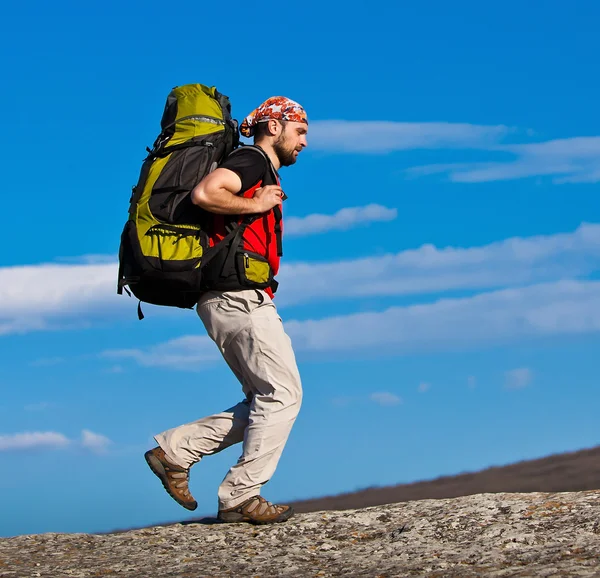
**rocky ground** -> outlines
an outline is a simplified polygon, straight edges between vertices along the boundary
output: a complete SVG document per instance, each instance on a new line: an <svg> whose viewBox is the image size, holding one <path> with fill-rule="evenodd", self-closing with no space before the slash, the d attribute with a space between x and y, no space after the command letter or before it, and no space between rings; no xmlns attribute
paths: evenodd
<svg viewBox="0 0 600 578"><path fill-rule="evenodd" d="M600 491L514 494L486 494L448 499L415 501L355 510L318 512L297 515L285 523L273 526L228 525L215 523L211 519L111 534L48 534L24 536L0 540L0 577L161 577L261 577L324 577L337 576L383 578L406 576L449 577L459 576L532 577L600 576Z"/></svg>

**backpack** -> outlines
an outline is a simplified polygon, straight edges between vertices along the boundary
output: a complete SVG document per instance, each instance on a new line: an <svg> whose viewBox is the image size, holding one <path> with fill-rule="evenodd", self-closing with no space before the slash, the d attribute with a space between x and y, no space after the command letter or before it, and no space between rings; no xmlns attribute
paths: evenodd
<svg viewBox="0 0 600 578"><path fill-rule="evenodd" d="M257 217L247 217L232 225L223 241L211 247L208 234L211 226L211 215L191 202L191 191L200 181L240 146L237 121L231 117L231 106L228 97L219 93L216 89L198 83L174 87L167 98L161 122L161 130L142 165L138 181L132 189L128 217L121 235L117 294L125 291L139 300L138 317L142 319L141 303L188 308L194 307L203 291L211 289L211 278L229 275L232 264L247 271L248 259L235 258L245 226ZM253 287L262 288L276 283L265 268L262 258L253 259L250 275L242 275L237 284L241 288ZM219 271L203 276L203 270L218 254ZM253 147L260 151L271 166L267 156L259 147Z"/></svg>

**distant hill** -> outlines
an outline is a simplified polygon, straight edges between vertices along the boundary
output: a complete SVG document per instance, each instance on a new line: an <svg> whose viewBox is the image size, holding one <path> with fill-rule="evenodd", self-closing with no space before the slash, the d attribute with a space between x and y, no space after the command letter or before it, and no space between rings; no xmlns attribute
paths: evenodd
<svg viewBox="0 0 600 578"><path fill-rule="evenodd" d="M418 500L451 498L490 493L570 492L576 492L588 490L600 490L600 445L594 448L553 455L535 460L523 461L505 466L493 467L477 472L441 477L432 480L392 486L372 487L354 492L293 502L285 502L292 504L296 512L303 513L332 510L349 510ZM185 520L183 524L204 523L214 523L216 519L208 517L196 517ZM178 522L166 522L160 525L170 525L182 523ZM111 532L129 531L135 528L129 528L124 530L120 529Z"/></svg>
<svg viewBox="0 0 600 578"><path fill-rule="evenodd" d="M600 489L600 445L593 448L567 453L553 455L539 459L524 461L501 467L493 467L477 472L437 478L432 480L384 487L373 487L349 493L294 502L293 506L296 511L305 513L326 510L341 510L426 499L452 498L461 496L488 493L537 492L552 492L594 490Z"/></svg>

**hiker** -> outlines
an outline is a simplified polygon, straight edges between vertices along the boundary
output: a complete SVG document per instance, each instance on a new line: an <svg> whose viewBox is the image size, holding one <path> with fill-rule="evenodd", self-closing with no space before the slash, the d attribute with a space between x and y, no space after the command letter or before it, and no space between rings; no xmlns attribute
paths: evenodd
<svg viewBox="0 0 600 578"><path fill-rule="evenodd" d="M286 521L295 513L290 505L274 505L260 496L261 487L272 477L300 408L302 396L301 381L291 343L273 302L275 283L263 289L242 289L224 290L229 280L221 279L222 285L201 295L196 309L210 337L217 345L227 363L241 384L246 399L223 412L169 430L154 436L159 446L145 453L149 466L161 480L167 492L183 507L193 511L198 505L188 488L190 467L206 456L214 454L238 442L243 442L242 455L225 477L218 491L218 519L225 522L246 522L262 524ZM271 97L246 117L240 127L241 135L254 138L254 144L238 148L217 169L210 173L192 190L191 199L194 204L211 213L214 220L210 241L215 244L226 235L228 224L248 215L260 215L245 230L242 241L246 266L254 254L257 271L265 257L274 275L278 272L281 252L281 206L286 197L279 185L278 169L294 164L307 142L308 119L300 104L283 97Z"/></svg>

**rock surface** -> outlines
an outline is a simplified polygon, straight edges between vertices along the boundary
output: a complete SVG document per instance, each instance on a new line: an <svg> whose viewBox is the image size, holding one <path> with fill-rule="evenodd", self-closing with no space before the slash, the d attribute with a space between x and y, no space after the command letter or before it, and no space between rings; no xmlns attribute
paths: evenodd
<svg viewBox="0 0 600 578"><path fill-rule="evenodd" d="M207 519L197 523L169 525L112 534L49 534L22 536L0 540L0 577L155 577L296 577L300 578L337 576L383 578L402 576L451 577L458 576L530 576L535 577L600 576L600 490L569 493L487 494L440 500L425 500L354 510L298 514L286 523L270 526L216 524Z"/></svg>

